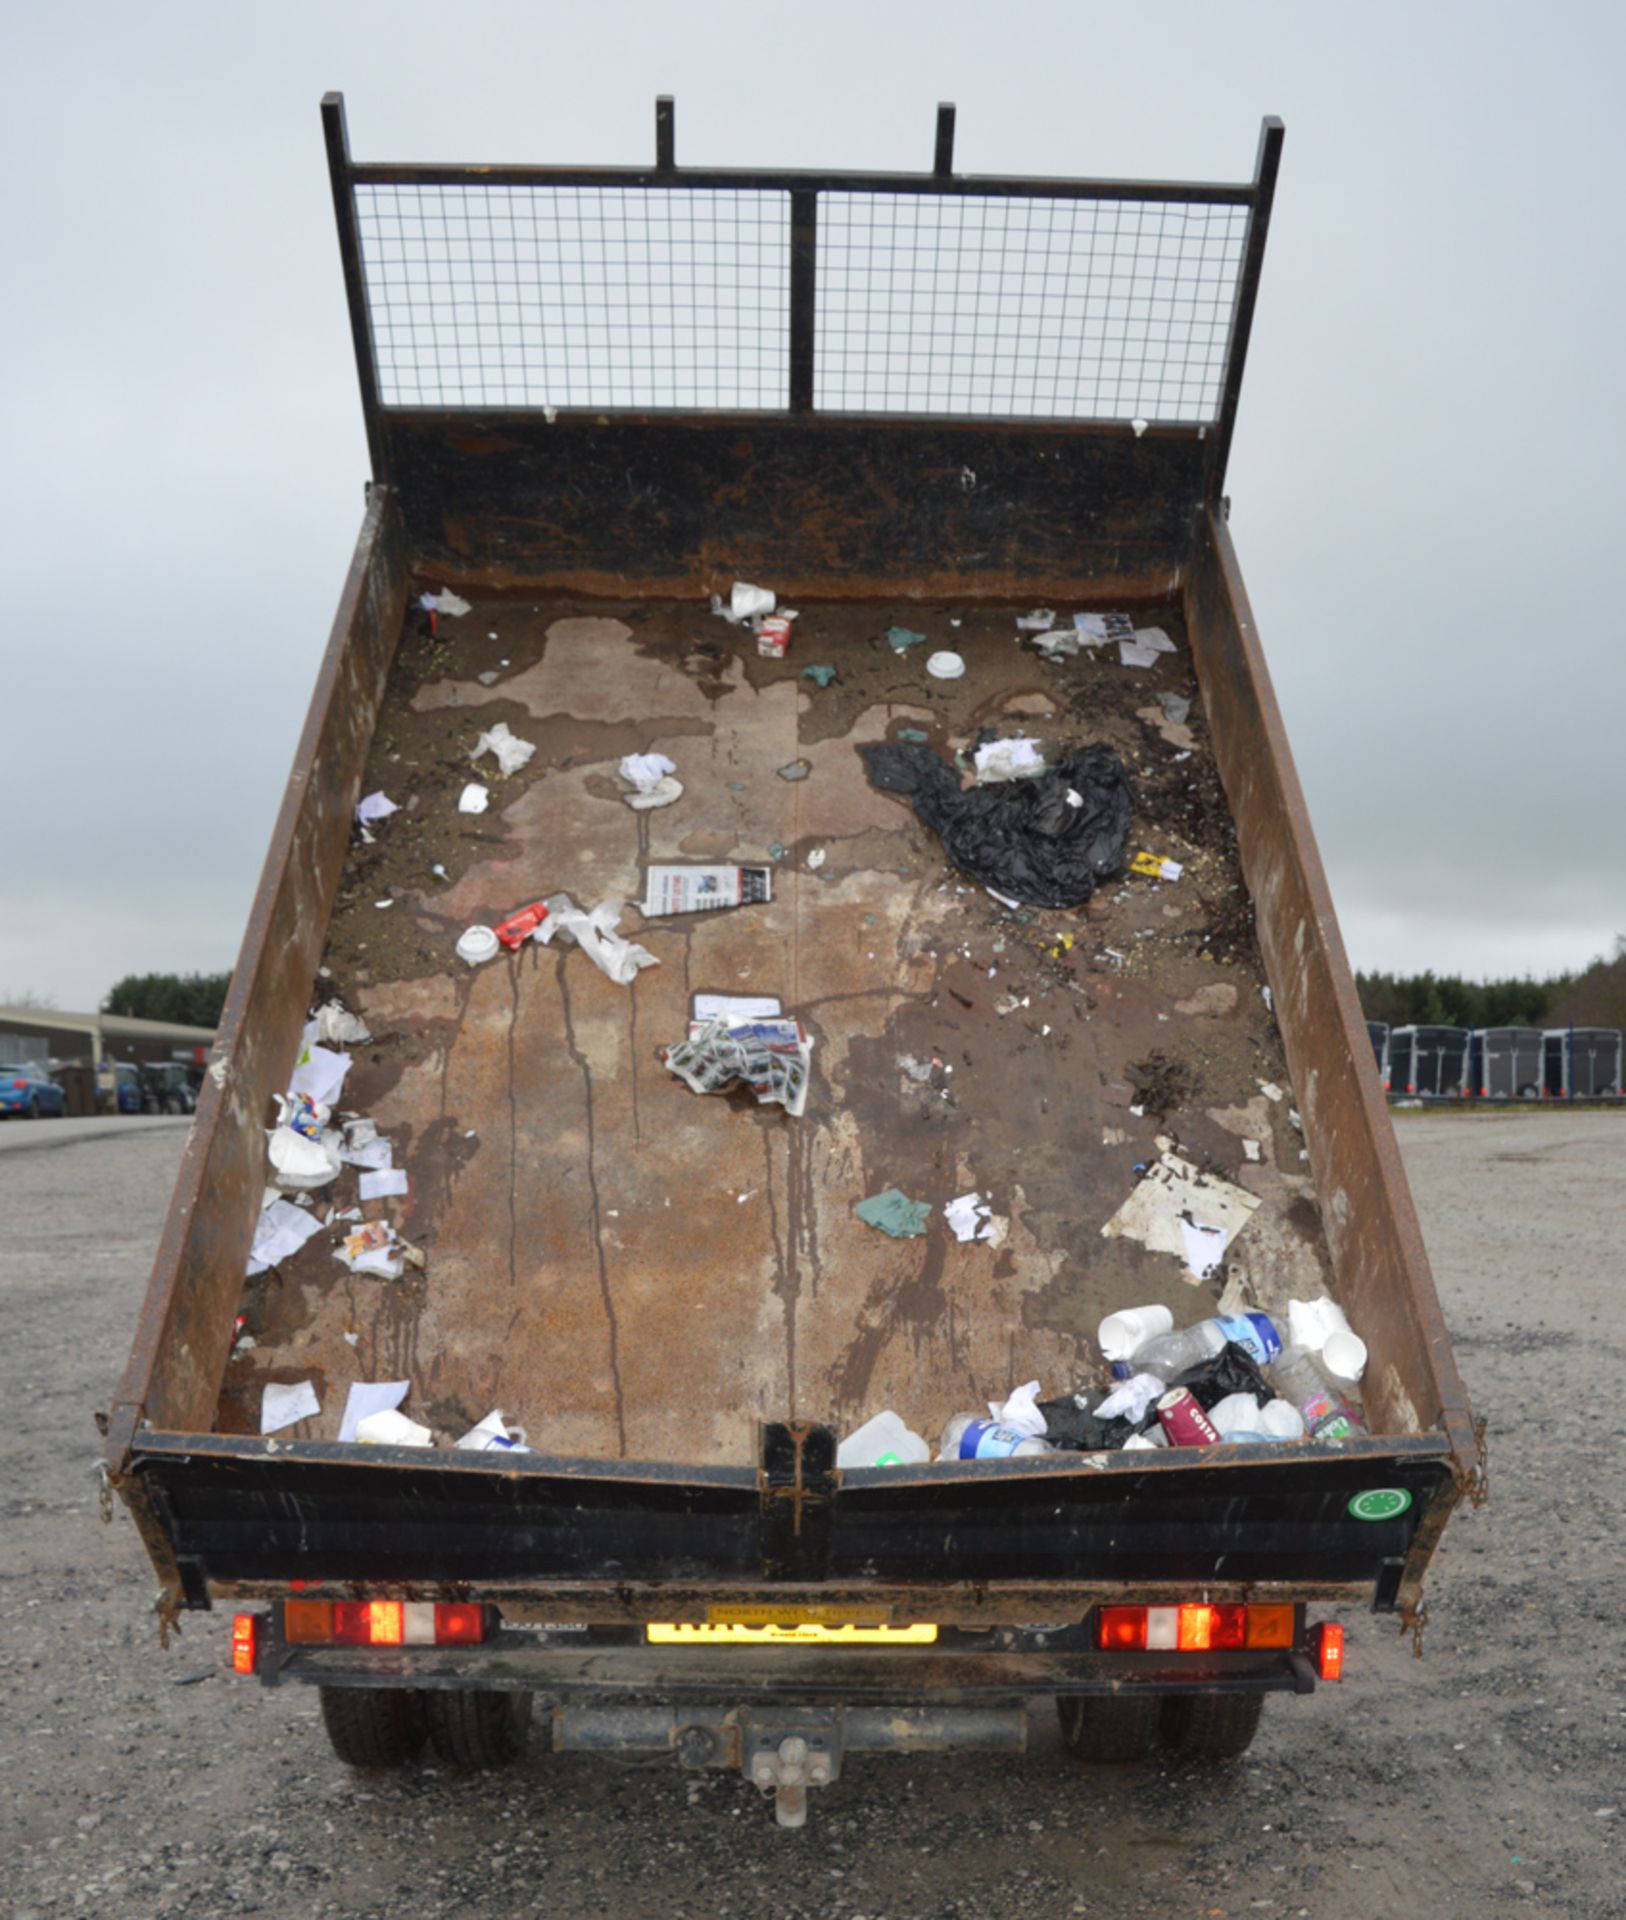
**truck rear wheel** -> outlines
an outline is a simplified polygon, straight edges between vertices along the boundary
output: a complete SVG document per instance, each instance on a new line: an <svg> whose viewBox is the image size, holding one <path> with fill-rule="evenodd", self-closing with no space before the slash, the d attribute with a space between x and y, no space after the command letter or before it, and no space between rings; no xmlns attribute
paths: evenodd
<svg viewBox="0 0 1626 1920"><path fill-rule="evenodd" d="M1093 1765L1144 1761L1152 1756L1158 1741L1162 1700L1158 1695L1127 1695L1059 1696L1056 1703L1064 1744L1075 1758Z"/></svg>
<svg viewBox="0 0 1626 1920"><path fill-rule="evenodd" d="M516 1761L524 1753L532 1711L532 1696L529 1692L493 1690L453 1691L432 1691L425 1696L424 1707L430 1740L442 1761L461 1770L499 1767Z"/></svg>
<svg viewBox="0 0 1626 1920"><path fill-rule="evenodd" d="M425 1738L424 1718L416 1694L410 1690L322 1687L320 1691L323 1721L335 1754L348 1765L361 1768L401 1767L410 1763L422 1749Z"/></svg>
<svg viewBox="0 0 1626 1920"><path fill-rule="evenodd" d="M1237 1758L1248 1750L1258 1730L1264 1701L1262 1692L1170 1696L1163 1702L1162 1738L1180 1756L1193 1759L1219 1761Z"/></svg>

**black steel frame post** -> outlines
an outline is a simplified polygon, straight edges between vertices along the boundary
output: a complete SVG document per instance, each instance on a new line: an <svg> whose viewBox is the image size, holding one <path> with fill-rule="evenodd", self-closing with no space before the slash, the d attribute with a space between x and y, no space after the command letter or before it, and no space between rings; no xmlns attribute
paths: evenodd
<svg viewBox="0 0 1626 1920"><path fill-rule="evenodd" d="M818 192L810 187L795 187L790 192L791 220L788 407L792 413L812 412L814 404Z"/></svg>
<svg viewBox="0 0 1626 1920"><path fill-rule="evenodd" d="M389 478L386 444L382 423L376 361L374 356L355 205L354 180L342 92L331 91L322 96L321 109L339 244L373 480L384 482Z"/></svg>
<svg viewBox="0 0 1626 1920"><path fill-rule="evenodd" d="M1262 121L1242 265L1234 293L1223 388L1215 427L1210 439L1206 492L1208 499L1218 500L1223 490L1260 281L1284 137L1284 123L1277 116L1266 116Z"/></svg>

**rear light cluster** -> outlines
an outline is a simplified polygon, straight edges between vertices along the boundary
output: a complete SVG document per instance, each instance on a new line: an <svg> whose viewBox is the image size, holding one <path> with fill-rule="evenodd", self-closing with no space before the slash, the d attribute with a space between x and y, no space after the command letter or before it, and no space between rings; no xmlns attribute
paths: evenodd
<svg viewBox="0 0 1626 1920"><path fill-rule="evenodd" d="M1318 1674L1323 1681L1336 1681L1342 1678L1344 1659L1344 1630L1341 1624L1328 1622L1320 1625L1315 1631L1314 1640L1315 1655Z"/></svg>
<svg viewBox="0 0 1626 1920"><path fill-rule="evenodd" d="M256 1669L260 1615L243 1613L235 1615L233 1620L231 1644L232 1654L232 1668L235 1673L252 1675Z"/></svg>
<svg viewBox="0 0 1626 1920"><path fill-rule="evenodd" d="M1162 1607L1109 1606L1098 1609L1096 1616L1096 1645L1103 1651L1194 1651L1292 1648L1296 1610L1292 1605L1188 1604Z"/></svg>
<svg viewBox="0 0 1626 1920"><path fill-rule="evenodd" d="M285 1601L283 1611L284 1638L289 1644L392 1645L469 1645L482 1643L486 1636L486 1610L481 1604L390 1601L335 1602Z"/></svg>

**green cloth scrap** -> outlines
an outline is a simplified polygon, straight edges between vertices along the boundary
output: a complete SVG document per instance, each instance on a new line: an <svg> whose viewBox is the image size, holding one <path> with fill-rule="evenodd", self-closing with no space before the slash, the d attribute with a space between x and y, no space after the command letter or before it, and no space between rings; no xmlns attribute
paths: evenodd
<svg viewBox="0 0 1626 1920"><path fill-rule="evenodd" d="M890 646L900 654L917 645L925 644L926 635L898 626L889 629L887 636Z"/></svg>
<svg viewBox="0 0 1626 1920"><path fill-rule="evenodd" d="M925 1223L932 1210L930 1203L911 1200L894 1187L858 1203L855 1209L859 1219L894 1238L916 1237L925 1233Z"/></svg>
<svg viewBox="0 0 1626 1920"><path fill-rule="evenodd" d="M802 669L801 676L814 682L821 690L827 688L838 676L836 667L828 664L813 664Z"/></svg>
<svg viewBox="0 0 1626 1920"><path fill-rule="evenodd" d="M915 743L923 743L927 741L929 735L923 730L911 727L905 727L898 730L897 738L903 741Z"/></svg>

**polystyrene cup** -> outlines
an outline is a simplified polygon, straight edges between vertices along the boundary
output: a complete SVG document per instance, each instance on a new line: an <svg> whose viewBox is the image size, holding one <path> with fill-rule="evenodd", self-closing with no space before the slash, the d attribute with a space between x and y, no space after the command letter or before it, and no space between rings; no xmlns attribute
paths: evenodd
<svg viewBox="0 0 1626 1920"><path fill-rule="evenodd" d="M432 1432L396 1410L381 1410L368 1415L356 1425L357 1440L364 1444L374 1444L430 1447L434 1444Z"/></svg>
<svg viewBox="0 0 1626 1920"><path fill-rule="evenodd" d="M1148 1340L1173 1328L1173 1313L1163 1305L1150 1305L1120 1310L1105 1317L1098 1327L1098 1342L1104 1356L1110 1361L1128 1361L1137 1349Z"/></svg>
<svg viewBox="0 0 1626 1920"><path fill-rule="evenodd" d="M1364 1372L1368 1358L1367 1346L1359 1337L1346 1328L1332 1332L1327 1339L1320 1356L1326 1371L1339 1381L1347 1383L1359 1382Z"/></svg>

